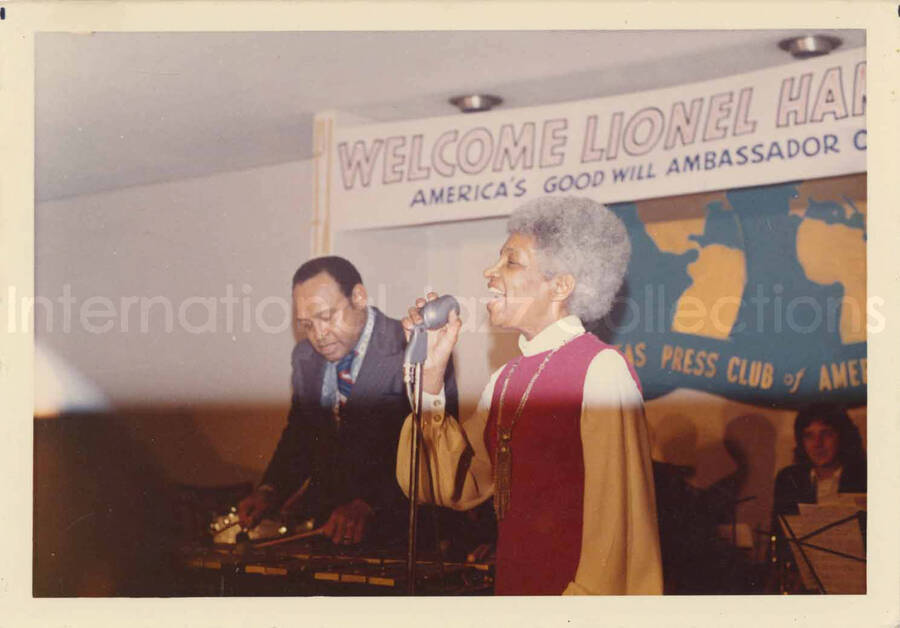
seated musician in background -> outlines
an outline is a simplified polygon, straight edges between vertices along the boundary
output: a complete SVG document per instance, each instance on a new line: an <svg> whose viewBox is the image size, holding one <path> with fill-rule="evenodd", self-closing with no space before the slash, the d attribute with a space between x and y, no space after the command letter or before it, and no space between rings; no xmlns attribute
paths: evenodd
<svg viewBox="0 0 900 628"><path fill-rule="evenodd" d="M801 580L783 529L778 519L779 515L795 515L799 513L798 503L826 504L838 501L840 493L865 493L867 489L866 457L859 431L844 409L833 405L819 404L801 409L796 416L794 426L795 447L794 454L795 464L784 468L778 473L775 480L772 522L772 530L777 569L772 572L773 583L780 592L801 593L806 591Z"/></svg>
<svg viewBox="0 0 900 628"><path fill-rule="evenodd" d="M859 430L851 420L843 408L822 404L807 407L801 410L795 419L794 432L796 446L794 452L795 464L782 469L777 475L775 481L773 515L798 513L798 503L822 504L836 501L839 493L865 493L867 488L866 459Z"/></svg>
<svg viewBox="0 0 900 628"><path fill-rule="evenodd" d="M520 332L519 344L522 354L491 375L473 415L460 423L446 403L443 379L462 324L454 313L442 329L428 332L428 356L423 369L423 459L430 465L434 488L432 496L426 465L420 468L420 500L464 510L493 497L498 520L495 589L496 594L662 594L661 564L648 433L638 378L620 353L584 330L582 322L606 316L624 279L631 246L624 225L610 210L588 199L547 197L527 203L511 216L497 263L483 273L494 296L487 307L492 325ZM411 421L406 420L398 450L397 479L408 494L409 485ZM422 320L417 310L426 303L420 298L403 323L407 331Z"/></svg>
<svg viewBox="0 0 900 628"><path fill-rule="evenodd" d="M410 411L402 380L402 363L405 340L401 324L368 304L366 291L358 270L348 260L335 256L310 259L295 272L292 285L298 323L306 338L296 345L292 354L292 400L288 421L260 485L237 506L241 524L248 529L258 523L264 514L289 502L303 505L302 512L324 527L323 531L334 543L355 544L374 533L376 542L392 536L404 537L407 503L394 479L395 449L403 419ZM450 370L441 381L448 389L448 404L456 407L456 384Z"/></svg>

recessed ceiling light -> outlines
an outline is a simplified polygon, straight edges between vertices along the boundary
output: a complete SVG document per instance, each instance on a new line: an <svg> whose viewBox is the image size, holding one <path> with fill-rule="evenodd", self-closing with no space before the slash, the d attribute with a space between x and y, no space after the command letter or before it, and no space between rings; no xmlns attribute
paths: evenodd
<svg viewBox="0 0 900 628"><path fill-rule="evenodd" d="M783 40L778 43L779 48L788 52L795 58L802 59L824 55L839 47L843 43L841 39L836 37L824 35L808 35L789 38Z"/></svg>
<svg viewBox="0 0 900 628"><path fill-rule="evenodd" d="M472 113L488 111L503 102L502 98L494 95L484 94L471 94L458 96L449 99L449 102L460 109L464 113Z"/></svg>

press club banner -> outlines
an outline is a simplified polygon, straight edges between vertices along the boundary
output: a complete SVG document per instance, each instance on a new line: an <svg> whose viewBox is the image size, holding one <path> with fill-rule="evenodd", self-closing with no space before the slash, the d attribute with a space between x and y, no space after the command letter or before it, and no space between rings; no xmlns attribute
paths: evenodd
<svg viewBox="0 0 900 628"><path fill-rule="evenodd" d="M628 229L633 250L624 286L609 317L587 326L607 342L618 346L638 372L646 401L678 389L691 388L750 404L772 407L796 407L814 401L827 401L855 407L867 403L867 331L885 324L883 301L866 298L867 197L865 173L845 176L731 189L661 199L609 204Z"/></svg>

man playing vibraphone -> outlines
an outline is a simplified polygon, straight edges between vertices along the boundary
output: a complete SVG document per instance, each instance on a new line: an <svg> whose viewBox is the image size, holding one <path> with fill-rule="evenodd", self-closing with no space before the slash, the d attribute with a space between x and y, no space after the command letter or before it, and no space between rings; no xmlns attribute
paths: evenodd
<svg viewBox="0 0 900 628"><path fill-rule="evenodd" d="M310 259L295 272L292 285L298 323L305 337L292 352L292 400L288 421L259 487L239 503L238 512L242 525L252 528L265 514L289 500L300 502L304 513L312 517L334 543L357 544L367 535L382 545L394 536L401 540L405 533L406 501L393 479L395 448L402 421L409 411L402 380L401 366L405 342L401 324L368 304L367 293L358 270L348 260L335 256ZM456 406L456 383L450 369L444 379L449 405Z"/></svg>

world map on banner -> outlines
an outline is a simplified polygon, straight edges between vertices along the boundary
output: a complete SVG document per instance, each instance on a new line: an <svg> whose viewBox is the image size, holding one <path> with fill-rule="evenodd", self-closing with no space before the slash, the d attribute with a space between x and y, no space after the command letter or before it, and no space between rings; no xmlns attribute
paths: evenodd
<svg viewBox="0 0 900 628"><path fill-rule="evenodd" d="M618 346L638 370L647 400L680 388L696 388L748 403L790 407L813 401L831 400L853 406L866 403L867 362L866 317L880 314L866 309L866 225L865 174L845 177L730 190L723 192L609 206L627 225L632 243L632 256L624 288L612 313L592 330L608 342ZM667 212L672 219L658 218Z"/></svg>

